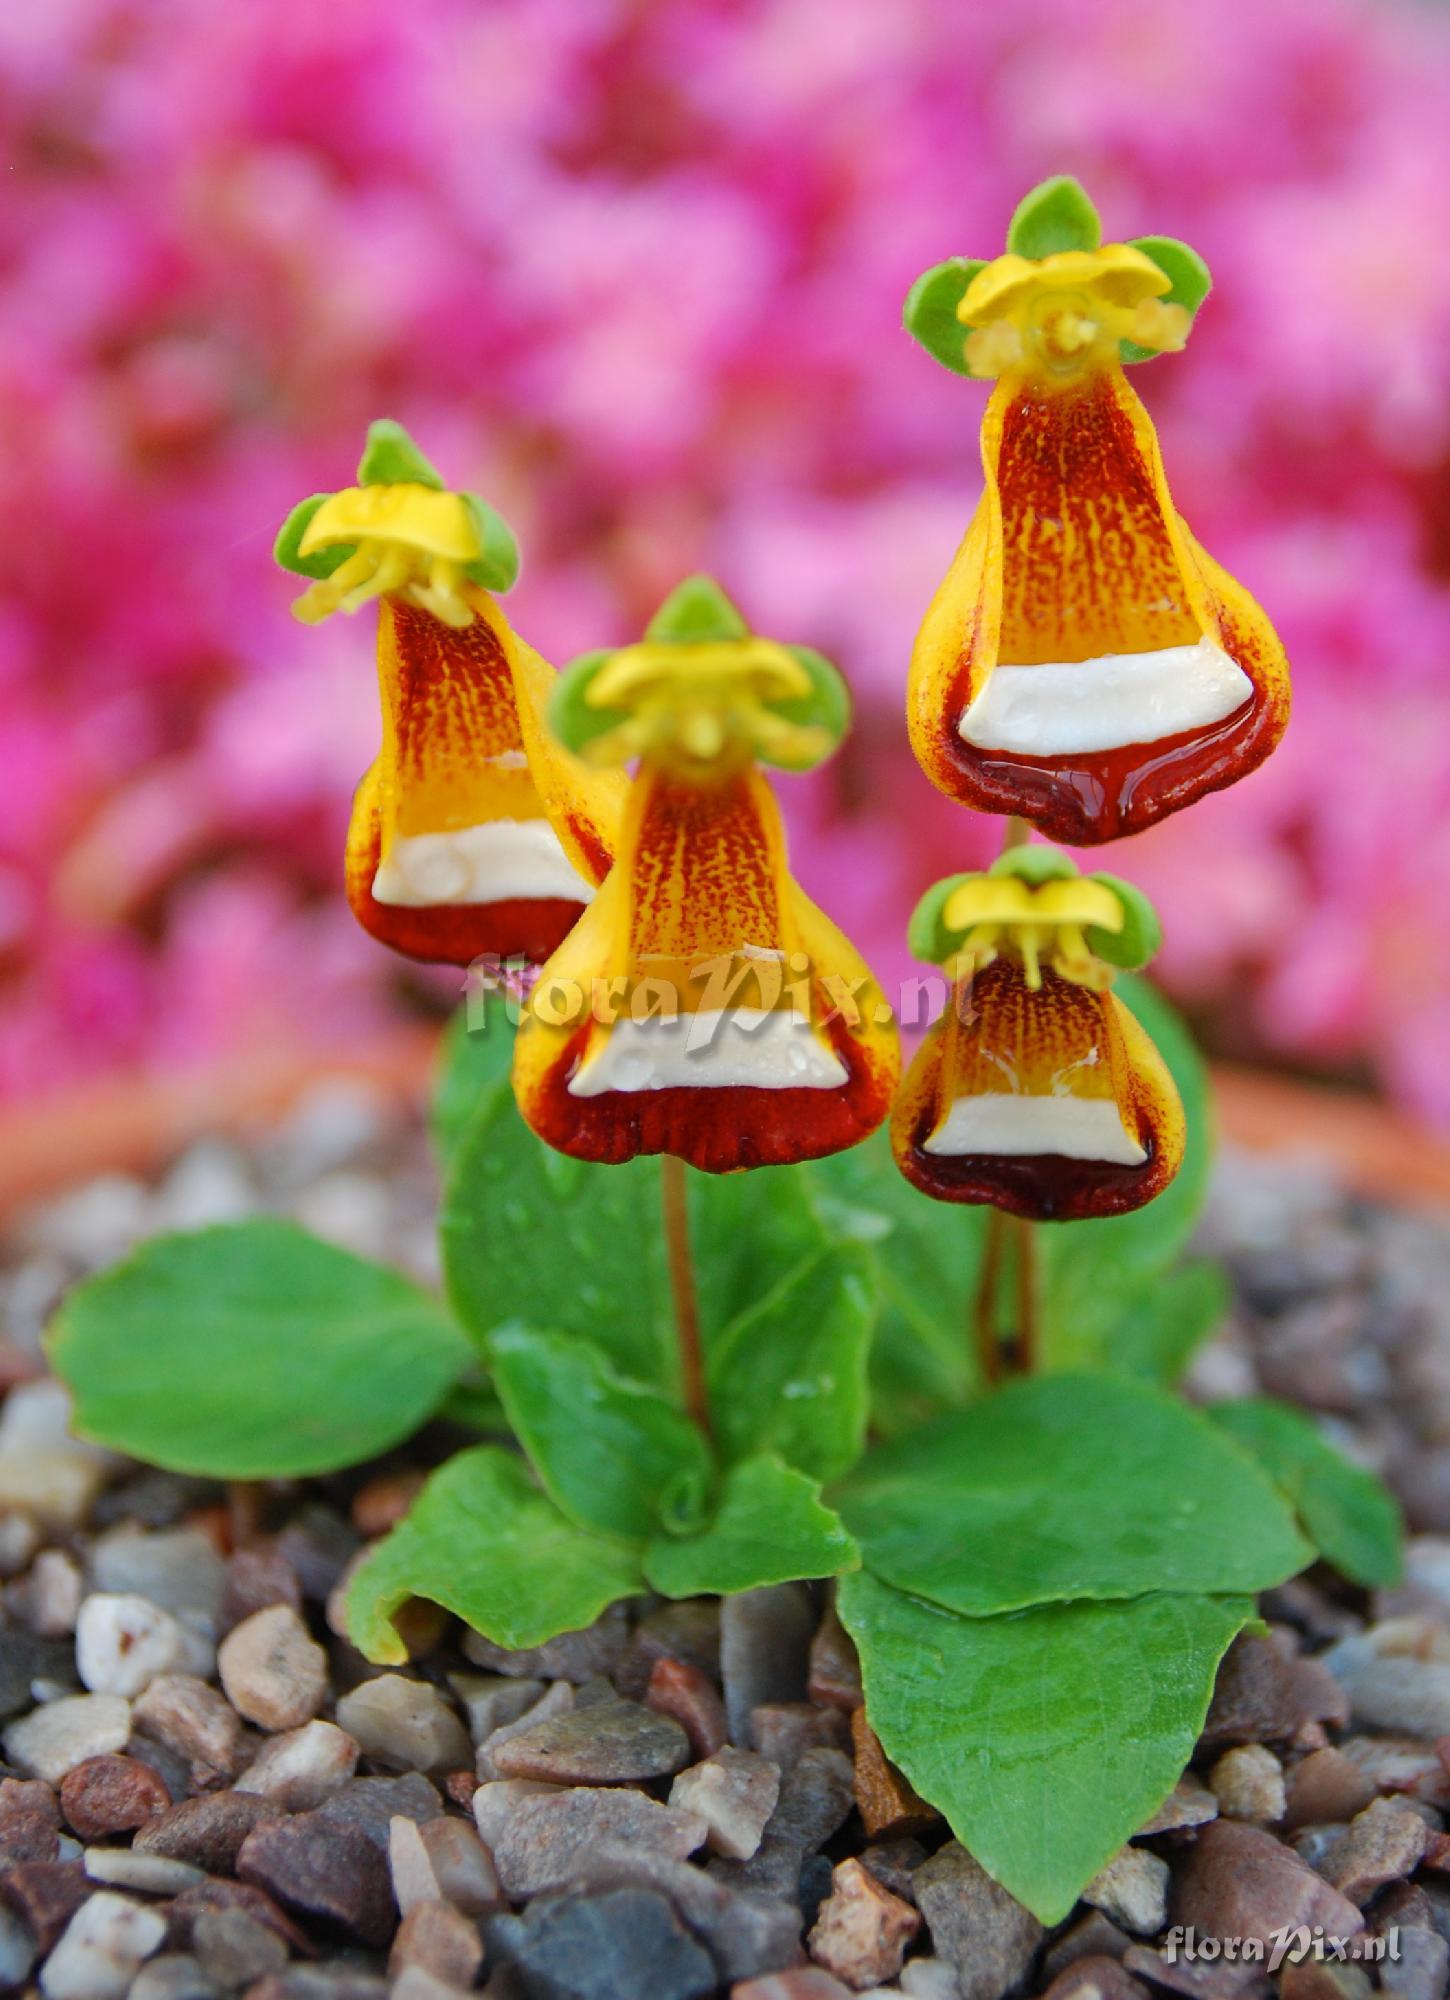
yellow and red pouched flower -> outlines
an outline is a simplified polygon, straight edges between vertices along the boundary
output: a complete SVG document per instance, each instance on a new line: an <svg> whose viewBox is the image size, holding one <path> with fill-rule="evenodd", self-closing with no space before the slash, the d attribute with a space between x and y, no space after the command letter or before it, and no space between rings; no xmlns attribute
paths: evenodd
<svg viewBox="0 0 1450 2000"><path fill-rule="evenodd" d="M1141 893L1112 876L1081 876L1068 858L1044 846L1009 849L987 872L947 877L924 896L912 919L909 942L917 957L944 965L953 982L950 1001L912 1062L892 1113L892 1147L901 1172L921 1191L939 1200L990 1204L1034 1221L1116 1215L1141 1206L1162 1191L1181 1166L1187 1130L1178 1091L1154 1044L1126 1006L1109 990L1116 970L1144 965L1159 942L1156 918Z"/></svg>
<svg viewBox="0 0 1450 2000"><path fill-rule="evenodd" d="M346 890L355 915L372 936L409 957L466 966L484 954L541 962L565 936L610 866L624 790L616 775L588 770L551 739L543 720L556 674L512 629L493 593L511 588L519 566L513 536L498 515L475 495L451 491L398 425L382 420L371 427L355 487L302 501L285 522L275 549L280 565L312 580L293 612L307 624L376 600L384 742L355 796L346 849Z"/></svg>
<svg viewBox="0 0 1450 2000"><path fill-rule="evenodd" d="M1083 846L1134 832L1251 772L1274 749L1289 719L1288 666L1275 632L1258 604L1198 544L1174 508L1151 422L1123 368L1182 347L1210 278L1189 246L1161 236L1102 246L1097 214L1077 183L1060 177L1033 191L1016 211L1005 254L991 262L955 258L925 273L907 298L905 325L936 359L959 373L997 378L981 430L985 491L962 544L924 619L913 651L907 712L914 751L931 781L950 796L979 810L1024 815L1052 838Z"/></svg>
<svg viewBox="0 0 1450 2000"><path fill-rule="evenodd" d="M670 1153L710 1173L792 1162L842 1150L867 1136L886 1116L900 1068L893 1014L862 959L791 878L778 806L756 760L801 771L829 756L846 728L849 704L840 676L820 655L755 636L713 581L693 577L671 595L637 645L584 657L561 675L550 715L563 742L595 764L636 762L614 868L581 920L539 975L517 1036L513 1073L517 1102L532 1130L559 1150L590 1161L619 1162L641 1154Z"/></svg>

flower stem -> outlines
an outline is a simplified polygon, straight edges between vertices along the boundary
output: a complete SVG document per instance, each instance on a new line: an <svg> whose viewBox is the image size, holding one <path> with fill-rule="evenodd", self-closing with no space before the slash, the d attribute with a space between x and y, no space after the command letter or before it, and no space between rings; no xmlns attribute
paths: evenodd
<svg viewBox="0 0 1450 2000"><path fill-rule="evenodd" d="M690 1246L684 1161L667 1153L661 1159L662 1220L676 1327L684 1408L708 1440L712 1431L705 1375L693 1261Z"/></svg>
<svg viewBox="0 0 1450 2000"><path fill-rule="evenodd" d="M1033 1223L1023 1218L1014 1218L1016 1245L1016 1336L1013 1355L1013 1373L1026 1375L1035 1372L1039 1358L1039 1281L1037 1245Z"/></svg>
<svg viewBox="0 0 1450 2000"><path fill-rule="evenodd" d="M997 1297L1005 1247L1007 1216L993 1208L988 1214L982 1264L972 1308L972 1334L981 1380L986 1387L995 1386L1002 1376L1004 1356L996 1325Z"/></svg>

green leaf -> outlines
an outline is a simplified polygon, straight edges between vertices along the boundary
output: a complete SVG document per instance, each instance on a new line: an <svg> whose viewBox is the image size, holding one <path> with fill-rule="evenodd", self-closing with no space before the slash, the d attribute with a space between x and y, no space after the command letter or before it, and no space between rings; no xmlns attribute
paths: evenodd
<svg viewBox="0 0 1450 2000"><path fill-rule="evenodd" d="M104 1444L172 1471L234 1479L292 1477L325 1472L365 1461L406 1438L430 1416L470 1359L468 1348L442 1304L400 1274L320 1241L288 1222L263 1218L152 1240L115 1268L75 1288L64 1301L48 1336L53 1364L73 1392L78 1429Z"/></svg>
<svg viewBox="0 0 1450 2000"><path fill-rule="evenodd" d="M328 546L303 557L300 552L300 544L308 526L318 510L333 495L321 492L299 502L288 515L275 540L273 552L275 561L285 570L318 581L329 576L354 553L353 545L337 544Z"/></svg>
<svg viewBox="0 0 1450 2000"><path fill-rule="evenodd" d="M655 1390L620 1377L587 1343L513 1323L495 1332L487 1345L494 1378L511 1425L549 1496L578 1527L641 1544L658 1530L665 1515L684 1526L697 1527L704 1517L712 1479L710 1456L695 1426Z"/></svg>
<svg viewBox="0 0 1450 2000"><path fill-rule="evenodd" d="M1395 1500L1379 1480L1340 1453L1305 1412L1275 1400L1254 1398L1217 1404L1207 1414L1260 1462L1285 1493L1321 1554L1348 1579L1368 1587L1387 1587L1400 1580L1402 1523Z"/></svg>
<svg viewBox="0 0 1450 2000"><path fill-rule="evenodd" d="M977 1385L975 1350L968 1333L968 1314L980 1272L990 1211L983 1207L960 1207L928 1200L901 1177L891 1153L888 1135L882 1129L861 1145L801 1168L830 1227L839 1235L855 1237L874 1264L881 1304L870 1356L872 1427L889 1438L963 1402Z"/></svg>
<svg viewBox="0 0 1450 2000"><path fill-rule="evenodd" d="M738 610L713 578L697 573L683 580L670 594L656 612L646 628L645 639L652 642L698 643L739 640L749 636L749 629Z"/></svg>
<svg viewBox="0 0 1450 2000"><path fill-rule="evenodd" d="M1179 1378L1196 1348L1225 1322L1231 1305L1231 1287L1219 1265L1196 1259L1165 1273L1144 1280L1134 1296L1125 1297L1100 1366L1112 1372L1169 1387Z"/></svg>
<svg viewBox="0 0 1450 2000"><path fill-rule="evenodd" d="M1169 292L1163 295L1164 302L1178 304L1194 317L1211 288L1211 274L1205 261L1190 246L1178 239L1164 236L1146 236L1133 239L1130 246L1148 256L1172 282ZM1158 350L1145 348L1131 341L1120 342L1121 359L1129 363L1137 363L1157 358Z"/></svg>
<svg viewBox="0 0 1450 2000"><path fill-rule="evenodd" d="M818 1484L769 1453L741 1460L725 1477L718 1513L708 1527L688 1538L658 1536L644 1553L646 1581L657 1591L671 1598L730 1593L785 1581L833 1576L859 1565L858 1549L835 1513L820 1502Z"/></svg>
<svg viewBox="0 0 1450 2000"><path fill-rule="evenodd" d="M959 887L972 880L979 871L963 871L941 879L930 887L918 901L909 920L907 935L908 948L913 958L924 963L941 964L959 948L961 933L946 926L943 913L946 905Z"/></svg>
<svg viewBox="0 0 1450 2000"><path fill-rule="evenodd" d="M1206 1196L1212 1160L1212 1118L1206 1067L1185 1024L1165 998L1145 980L1129 975L1118 979L1113 990L1140 1020L1166 1062L1183 1100L1189 1130L1183 1166L1164 1192L1140 1210L1110 1219L1055 1224L1039 1229L1045 1363L1050 1368L1114 1367L1116 1327L1140 1302L1145 1281L1164 1273L1186 1248Z"/></svg>
<svg viewBox="0 0 1450 2000"><path fill-rule="evenodd" d="M517 580L520 564L518 545L512 530L499 513L474 493L464 492L461 496L473 521L481 547L480 557L466 567L465 574L474 582L491 591L502 594L510 590Z"/></svg>
<svg viewBox="0 0 1450 2000"><path fill-rule="evenodd" d="M1106 872L1097 872L1088 879L1105 887L1118 899L1124 914L1123 928L1115 933L1095 925L1087 927L1086 942L1095 955L1120 968L1138 970L1148 963L1162 946L1161 925L1151 902L1135 885Z"/></svg>
<svg viewBox="0 0 1450 2000"><path fill-rule="evenodd" d="M407 1652L391 1621L410 1599L421 1596L443 1606L496 1643L514 1650L536 1646L560 1633L587 1627L610 1603L643 1589L637 1554L574 1526L533 1486L521 1461L503 1449L486 1446L460 1453L430 1479L404 1520L358 1565L345 1597L345 1619L350 1639L368 1659L384 1664L402 1663Z"/></svg>
<svg viewBox="0 0 1450 2000"><path fill-rule="evenodd" d="M1160 1590L1214 1594L1266 1589L1297 1573L1313 1555L1272 1482L1205 1417L1155 1389L1104 1375L1057 1375L1025 1379L872 1453L832 1497L871 1571L886 1582L966 1615L985 1616L1055 1600L1125 1598Z"/></svg>
<svg viewBox="0 0 1450 2000"><path fill-rule="evenodd" d="M919 276L905 298L902 323L908 332L933 358L956 374L969 377L973 374L965 359L966 328L956 315L958 306L972 280L985 266L986 260L955 257L936 265Z"/></svg>
<svg viewBox="0 0 1450 2000"><path fill-rule="evenodd" d="M1101 227L1097 211L1081 185L1073 177L1062 175L1043 180L1024 197L1013 214L1007 236L1007 251L1034 261L1065 251L1098 249L1101 241Z"/></svg>
<svg viewBox="0 0 1450 2000"><path fill-rule="evenodd" d="M430 1112L430 1133L440 1165L447 1167L467 1126L511 1072L515 1027L509 1012L514 1004L505 993L495 988L474 994L451 1016L440 1039Z"/></svg>
<svg viewBox="0 0 1450 2000"><path fill-rule="evenodd" d="M357 480L360 485L409 483L422 485L437 490L446 490L445 482L431 463L420 451L402 425L390 419L378 419L369 426L365 449L358 466Z"/></svg>
<svg viewBox="0 0 1450 2000"><path fill-rule="evenodd" d="M856 1461L864 1442L867 1407L867 1360L876 1302L871 1265L858 1248L824 1250L796 1269L725 1328L708 1351L709 1392L719 1448L728 1463L764 1450L776 1450L788 1463L822 1480L840 1475Z"/></svg>
<svg viewBox="0 0 1450 2000"><path fill-rule="evenodd" d="M961 1618L897 1592L867 1573L845 1577L837 1593L840 1616L859 1648L868 1716L886 1752L923 1796L944 1812L959 1839L986 1870L1048 1925L1066 1916L1084 1886L1156 1809L1177 1780L1202 1729L1219 1660L1253 1611L1248 1597L1149 1595L1122 1603L1053 1605L1002 1617Z"/></svg>

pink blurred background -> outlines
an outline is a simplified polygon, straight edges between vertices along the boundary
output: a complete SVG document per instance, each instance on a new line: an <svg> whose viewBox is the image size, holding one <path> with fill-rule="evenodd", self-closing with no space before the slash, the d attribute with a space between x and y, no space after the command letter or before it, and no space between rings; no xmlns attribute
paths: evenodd
<svg viewBox="0 0 1450 2000"><path fill-rule="evenodd" d="M551 658L627 637L683 570L713 569L760 628L831 652L855 685L858 725L842 757L811 781L784 780L798 875L894 981L911 901L936 874L984 858L997 832L935 796L908 756L900 707L911 634L976 501L981 389L938 370L900 331L901 296L920 269L952 253L993 255L1019 193L1049 171L1081 175L1115 238L1159 230L1192 240L1218 280L1186 355L1139 370L1180 506L1209 547L1268 604L1296 665L1296 717L1285 746L1258 776L1110 855L1158 899L1169 941L1159 969L1221 1051L1373 1081L1435 1124L1450 1114L1450 13L1393 0L1232 0L1213 8L1111 0L1018 0L1011 8L912 0L327 0L55 0L0 10L0 429L8 465L0 490L0 1093L15 1097L103 1076L346 1043L449 998L457 982L400 967L352 927L337 886L348 797L377 737L369 617L303 630L268 551L292 500L349 481L370 416L401 418L453 482L483 491L515 525L526 559L510 615Z"/></svg>

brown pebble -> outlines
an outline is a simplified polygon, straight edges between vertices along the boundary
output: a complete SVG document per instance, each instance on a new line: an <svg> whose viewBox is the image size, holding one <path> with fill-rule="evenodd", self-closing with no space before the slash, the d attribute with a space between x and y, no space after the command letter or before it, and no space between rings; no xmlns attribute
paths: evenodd
<svg viewBox="0 0 1450 2000"><path fill-rule="evenodd" d="M734 1985L730 1990L730 2000L851 2000L851 1990L831 1974L820 1967L804 1967L762 1975Z"/></svg>
<svg viewBox="0 0 1450 2000"><path fill-rule="evenodd" d="M705 1758L724 1746L728 1733L723 1701L711 1677L696 1665L667 1656L655 1659L644 1698L649 1709L675 1720L685 1731L695 1758Z"/></svg>
<svg viewBox="0 0 1450 2000"><path fill-rule="evenodd" d="M1068 1964L1045 1990L1041 2000L1147 2000L1147 1989L1127 1971L1118 1959L1107 1955L1085 1955Z"/></svg>
<svg viewBox="0 0 1450 2000"><path fill-rule="evenodd" d="M320 1811L261 1823L246 1837L236 1859L238 1878L264 1890L285 1905L308 1917L340 1927L376 1949L389 1943L397 1920L387 1865L380 1848L358 1827L325 1819Z"/></svg>
<svg viewBox="0 0 1450 2000"><path fill-rule="evenodd" d="M80 1862L38 1861L20 1862L0 1875L0 1897L28 1926L42 1955L50 1951L75 1913L97 1888Z"/></svg>
<svg viewBox="0 0 1450 2000"><path fill-rule="evenodd" d="M443 1899L420 1902L403 1917L393 1941L388 1962L389 1977L396 1979L409 1966L419 1967L446 1985L465 1990L472 1986L483 1961L483 1944L477 1927Z"/></svg>
<svg viewBox="0 0 1450 2000"><path fill-rule="evenodd" d="M719 1684L720 1620L718 1600L696 1599L665 1605L639 1622L619 1662L614 1676L619 1692L629 1698L643 1698L656 1660L670 1658L703 1671Z"/></svg>
<svg viewBox="0 0 1450 2000"><path fill-rule="evenodd" d="M750 1745L779 1765L783 1772L794 1768L809 1749L828 1748L849 1752L851 1743L849 1718L843 1711L802 1702L774 1702L758 1704L751 1712L748 1731Z"/></svg>
<svg viewBox="0 0 1450 2000"><path fill-rule="evenodd" d="M849 1985L858 1989L879 1985L899 1972L906 1948L921 1928L922 1918L916 1909L886 1888L855 1858L839 1863L833 1871L833 1891L823 1903L807 1942L812 1958Z"/></svg>
<svg viewBox="0 0 1450 2000"><path fill-rule="evenodd" d="M851 1729L854 1751L854 1795L869 1839L892 1837L925 1831L940 1823L940 1814L916 1793L907 1780L886 1757L878 1739L867 1721L864 1708L858 1708L851 1714Z"/></svg>
<svg viewBox="0 0 1450 2000"><path fill-rule="evenodd" d="M220 1692L199 1677L185 1674L165 1674L156 1677L133 1704L133 1725L141 1735L157 1741L193 1765L225 1778L235 1774L244 1759L244 1732L240 1718Z"/></svg>
<svg viewBox="0 0 1450 2000"><path fill-rule="evenodd" d="M615 1698L586 1706L528 1728L491 1751L493 1768L502 1778L520 1778L552 1783L597 1785L634 1783L670 1775L683 1769L690 1757L689 1739L679 1723L640 1704Z"/></svg>
<svg viewBox="0 0 1450 2000"><path fill-rule="evenodd" d="M284 1816L275 1802L263 1796L222 1790L187 1799L170 1808L144 1827L132 1843L136 1851L161 1855L200 1867L210 1875L231 1874L244 1839L259 1823Z"/></svg>
<svg viewBox="0 0 1450 2000"><path fill-rule="evenodd" d="M302 1590L295 1571L273 1542L260 1542L234 1552L228 1563L222 1613L223 1628L228 1631L259 1611L276 1604L285 1604L300 1612L302 1605Z"/></svg>
<svg viewBox="0 0 1450 2000"><path fill-rule="evenodd" d="M252 1615L228 1634L218 1649L218 1671L225 1693L238 1713L270 1732L297 1728L317 1714L328 1691L329 1667L326 1654L312 1639L296 1611L287 1605L274 1605Z"/></svg>
<svg viewBox="0 0 1450 2000"><path fill-rule="evenodd" d="M812 1642L809 1655L808 1692L811 1701L819 1705L851 1711L861 1707L863 1698L859 1661L854 1643L842 1625L833 1606L827 1609Z"/></svg>
<svg viewBox="0 0 1450 2000"><path fill-rule="evenodd" d="M1360 1767L1336 1748L1327 1747L1312 1752L1286 1774L1287 1809L1283 1825L1287 1833L1306 1825L1349 1820L1371 1803L1377 1793L1374 1783Z"/></svg>
<svg viewBox="0 0 1450 2000"><path fill-rule="evenodd" d="M22 1863L55 1861L59 1852L60 1809L53 1788L42 1780L0 1779L0 1870Z"/></svg>
<svg viewBox="0 0 1450 2000"><path fill-rule="evenodd" d="M371 1540L386 1534L404 1518L424 1483L425 1475L421 1469L412 1469L377 1476L365 1483L354 1496L350 1511L353 1528L365 1539Z"/></svg>
<svg viewBox="0 0 1450 2000"><path fill-rule="evenodd" d="M317 1957L317 1948L275 1899L255 1885L223 1879L209 1878L180 1893L169 1905L168 1949L184 1951L191 1950L196 1919L207 1910L239 1909L271 1928L297 1956Z"/></svg>
<svg viewBox="0 0 1450 2000"><path fill-rule="evenodd" d="M1387 1884L1409 1876L1422 1859L1429 1834L1425 1821L1409 1806L1390 1799L1377 1799L1354 1819L1345 1833L1319 1864L1320 1871L1333 1886L1361 1907Z"/></svg>
<svg viewBox="0 0 1450 2000"><path fill-rule="evenodd" d="M1173 1890L1172 1921L1195 1927L1206 1936L1255 1938L1267 1942L1280 1928L1307 1924L1339 1937L1354 1937L1364 1928L1359 1910L1311 1869L1292 1849L1264 1830L1221 1818L1202 1829L1177 1870Z"/></svg>
<svg viewBox="0 0 1450 2000"><path fill-rule="evenodd" d="M160 1776L146 1764L123 1754L105 1754L86 1759L67 1773L60 1786L60 1805L69 1826L80 1839L90 1844L109 1835L141 1827L171 1806L171 1795Z"/></svg>
<svg viewBox="0 0 1450 2000"><path fill-rule="evenodd" d="M479 1788L479 1779L473 1768L449 1772L441 1781L443 1789L449 1801L466 1811L471 1811L474 1796Z"/></svg>

